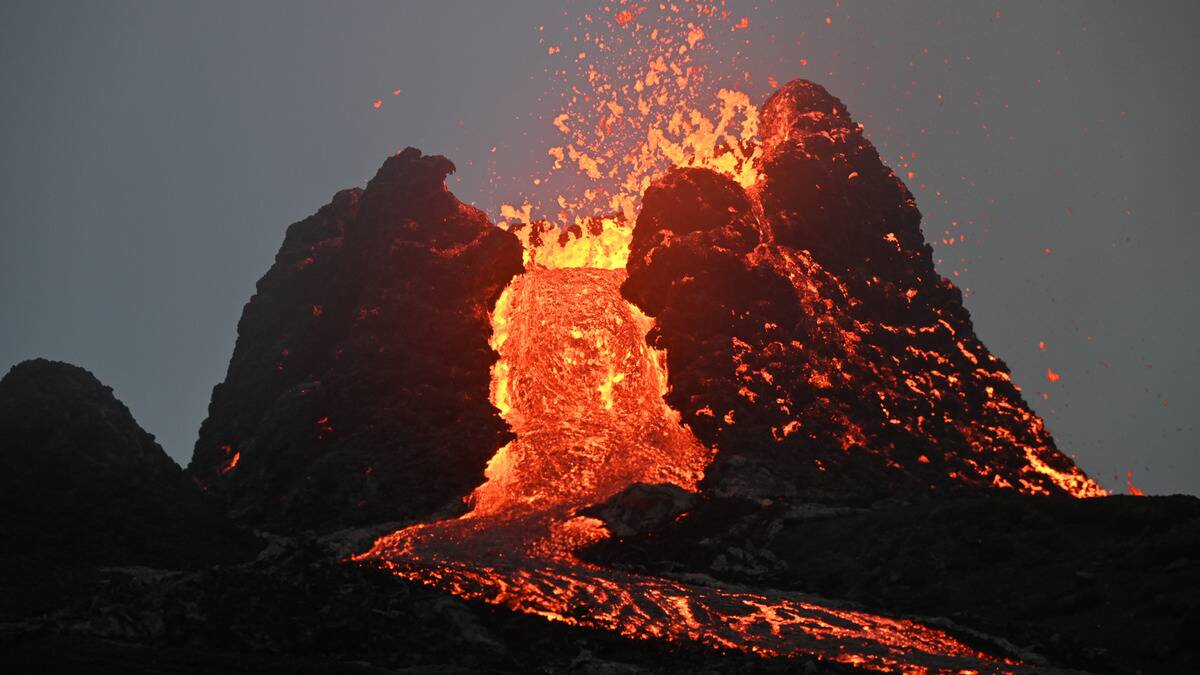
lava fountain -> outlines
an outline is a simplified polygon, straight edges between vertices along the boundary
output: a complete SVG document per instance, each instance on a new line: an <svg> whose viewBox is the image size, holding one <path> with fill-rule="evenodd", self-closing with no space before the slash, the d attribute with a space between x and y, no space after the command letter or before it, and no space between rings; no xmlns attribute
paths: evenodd
<svg viewBox="0 0 1200 675"><path fill-rule="evenodd" d="M471 510L458 519L415 525L382 538L358 559L377 564L400 576L442 588L467 599L480 600L570 624L614 631L629 637L690 641L769 656L807 655L884 670L903 669L931 672L1019 671L1019 663L996 659L940 631L909 621L870 614L795 593L753 591L638 575L588 564L574 555L580 547L608 536L600 521L574 514L581 507L600 502L635 482L672 483L692 490L711 456L662 401L666 379L662 362L644 339L650 322L619 294L624 269L533 269L516 278L500 299L493 314L494 344L502 357L493 370L492 397L518 438L498 452L488 466L487 481L470 496Z"/></svg>
<svg viewBox="0 0 1200 675"><path fill-rule="evenodd" d="M957 353L926 348L896 354L901 334L915 341L954 327L939 314L910 309L914 298L954 298L931 268L914 203L837 101L822 91L805 103L782 98L776 114L764 120L745 94L721 87L707 113L692 103L720 84L693 55L737 18L717 6L698 5L614 16L609 33L596 32L588 16L580 31L597 49L577 53L576 78L554 123L564 142L546 150L555 163L547 175L530 178L543 191L562 189L554 199L535 196L501 207L502 223L524 243L526 270L503 291L492 313L492 346L501 356L492 371L491 397L517 437L491 458L484 482L468 497L470 511L456 519L417 524L382 538L356 559L464 597L574 625L612 631L631 638L689 642L772 657L806 656L889 672L1026 672L1026 664L966 645L945 631L800 594L636 574L586 563L576 553L609 535L602 522L579 513L636 483L670 483L694 491L721 446L721 429L705 429L701 413L735 427L732 416L668 405L667 359L646 344L652 321L621 294L635 221L653 180L675 166L714 172L745 191L731 217L759 223L742 238L713 234L709 258L729 255L741 244L755 251L736 263L744 271L762 262L794 295L784 315L811 313L811 351L794 336L787 356L802 364L825 354L798 382L813 384L803 397L833 431L859 430L868 421L878 444L862 433L831 451L851 459L914 444L894 441L910 416L917 440L934 448L957 422L938 391L921 391L918 382L953 366L946 385L965 417L1004 417L998 431L969 426L973 467L1002 463L985 441L1006 433L999 448L1025 443L1055 455L1043 435L1012 432L1005 423L1040 430L1039 424L1005 410L977 412L963 406L1010 395L1019 399L1001 365L984 364L956 337ZM879 260L898 277L883 284L873 270L854 289L882 313L862 312L850 288L797 247L776 255L776 232L809 232L788 220L842 214L847 204L883 196L895 208L887 217L851 212L871 241L863 260ZM709 237L706 222L690 222L713 201L701 194L672 215L684 223L650 223L635 266L644 274L658 248ZM843 380L879 389L880 404L851 421L846 407L866 397L856 390L839 403L823 393ZM1036 454L1026 461L1006 459L1012 472L1037 477L1008 488L1050 491ZM689 380L706 390L737 362L699 358L714 369ZM779 196L778 184L802 185L805 205L775 200L767 210L758 195ZM764 406L774 401L791 417L791 393L764 389ZM773 440L796 444L802 421L791 420ZM737 334L699 336L722 345L750 345ZM757 311L756 304L715 323L725 329ZM883 189L836 201L845 185ZM894 221L912 230L907 250L889 228ZM810 464L820 438L788 458ZM743 363L724 378L737 383L753 375ZM783 328L770 316L751 328L760 333ZM1063 479L1087 492L1086 478L1070 474ZM849 241L844 227L822 243ZM765 373L757 371L772 387L792 386ZM800 84L787 90L807 95L819 88ZM766 336L776 354L785 341ZM912 462L920 469L932 461L924 455ZM737 395L757 399L745 385ZM695 281L690 269L679 283ZM842 272L856 280L857 267ZM967 478L951 469L953 482Z"/></svg>

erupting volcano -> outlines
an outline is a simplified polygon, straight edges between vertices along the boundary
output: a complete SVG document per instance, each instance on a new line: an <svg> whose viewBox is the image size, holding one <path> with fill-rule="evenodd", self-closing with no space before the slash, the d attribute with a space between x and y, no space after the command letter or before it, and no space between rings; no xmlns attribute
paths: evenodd
<svg viewBox="0 0 1200 675"><path fill-rule="evenodd" d="M470 511L457 519L418 524L381 539L358 560L373 561L403 577L524 612L637 637L693 640L715 647L778 656L802 654L874 668L946 671L1021 670L1021 662L964 645L943 631L794 594L748 590L626 573L582 562L575 552L608 536L602 522L578 512L641 482L767 498L800 494L896 496L916 489L1008 489L1093 495L1101 491L1053 446L1012 385L1005 369L974 337L955 288L934 273L911 198L835 100L813 83L797 81L783 88L765 107L766 137L747 192L733 178L746 175L740 160L728 177L710 168L674 169L649 187L630 239L629 272L582 265L614 266L610 240L623 236L617 220L543 239L536 223L525 239L527 268L501 295L492 313L492 345L500 355L492 370L491 399L517 437L489 461L485 481L469 498ZM840 247L801 250L795 239L819 234L838 239Z"/></svg>
<svg viewBox="0 0 1200 675"><path fill-rule="evenodd" d="M1130 495L1111 495L1060 448L999 355L1013 345L977 330L958 287L925 232L912 186L933 204L925 230L952 216L989 231L976 210L1004 205L994 220L1048 223L1037 199L963 204L942 171L916 182L916 150L945 159L946 146L917 141L886 126L924 123L912 102L927 93L896 78L902 61L877 62L863 41L849 58L816 65L824 40L798 18L786 26L751 21L731 2L640 4L628 0L563 13L567 25L537 25L536 44L506 55L523 78L544 65L545 92L500 78L475 107L480 61L463 36L512 34L490 24L453 21L454 52L437 52L446 74L466 57L473 78L437 77L442 71L418 58L357 112L452 149L466 162L458 197L447 187L457 169L448 157L391 144L377 173L290 227L237 321L237 338L224 377L213 389L187 469L179 468L115 395L84 368L37 358L16 366L0 381L0 660L13 672L69 672L120 665L122 672L1077 673L1065 667L1118 675L1199 671L1200 499L1144 495L1123 466ZM957 73L929 137L964 142L952 164L967 179L990 157L947 120L966 90L984 84ZM855 110L887 133L871 137L838 97L807 78L781 83L766 68L825 73L837 85L863 87ZM1041 354L1038 374L1065 390L1081 381L1090 354ZM821 35L869 35L878 8L817 17ZM976 316L993 316L998 286L1018 296L1025 272L994 273ZM1078 447L1079 406L1060 417L1060 438ZM1080 275L1076 293L1118 303ZM427 31L414 7L400 9L407 30ZM1066 345L1062 325L1027 342ZM889 74L852 75L848 64L869 64ZM1037 138L1059 141L1060 128L1036 124ZM906 144L897 164L876 150ZM389 44L423 56L431 51L391 39Z"/></svg>
<svg viewBox="0 0 1200 675"><path fill-rule="evenodd" d="M658 355L646 346L644 338L650 322L620 295L623 270L583 269L534 269L517 278L500 300L493 317L494 341L502 357L495 368L494 399L518 438L500 450L488 466L487 481L471 495L472 511L458 519L414 526L382 539L361 559L378 561L397 574L518 610L565 622L608 629L637 638L691 639L720 648L740 649L765 655L812 654L848 663L887 668L906 665L963 672L998 662L940 632L917 624L844 609L801 596L752 592L625 574L581 562L573 554L576 549L606 535L597 520L573 514L576 509L600 502L635 482L669 482L693 489L710 456L661 399L666 384Z"/></svg>

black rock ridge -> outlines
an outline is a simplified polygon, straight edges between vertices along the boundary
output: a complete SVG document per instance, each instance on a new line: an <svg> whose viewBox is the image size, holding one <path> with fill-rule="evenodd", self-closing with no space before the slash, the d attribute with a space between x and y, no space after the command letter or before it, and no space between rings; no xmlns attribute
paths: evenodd
<svg viewBox="0 0 1200 675"><path fill-rule="evenodd" d="M141 566L189 569L236 559L256 549L254 539L235 530L217 506L209 502L107 387L82 367L38 358L15 365L0 381L0 536L0 616L48 610L94 584L92 570L108 566Z"/></svg>
<svg viewBox="0 0 1200 675"><path fill-rule="evenodd" d="M508 281L523 269L520 244L514 236L492 225L483 212L459 202L445 187L444 178L455 169L449 160L410 148L388 159L365 188L341 191L316 214L291 226L271 269L261 279L239 322L237 342L225 381L216 386L188 472L239 521L278 531L334 528L360 523L420 518L461 507L459 499L482 481L485 463L511 436L488 398L490 368L497 356L489 346L489 312Z"/></svg>

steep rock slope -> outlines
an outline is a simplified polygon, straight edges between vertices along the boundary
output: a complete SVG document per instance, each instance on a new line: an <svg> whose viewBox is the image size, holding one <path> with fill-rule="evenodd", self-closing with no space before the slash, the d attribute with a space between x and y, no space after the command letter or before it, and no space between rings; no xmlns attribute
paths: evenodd
<svg viewBox="0 0 1200 675"><path fill-rule="evenodd" d="M1012 488L1026 493L1102 494L1102 490L1061 453L1010 379L1008 368L977 339L957 287L936 273L913 197L878 155L841 103L816 84L797 80L781 88L763 105L758 182L748 191L725 176L703 169L673 169L647 189L633 235L624 295L657 320L648 340L667 350L671 388L668 399L703 441L719 450L704 482L709 491L757 498L794 497L868 500L974 487Z"/></svg>
<svg viewBox="0 0 1200 675"><path fill-rule="evenodd" d="M445 177L455 169L449 160L410 148L388 159L365 189L344 190L314 215L291 226L272 268L263 276L238 325L238 340L225 381L216 388L188 470L204 487L227 503L231 515L242 521L282 531L334 527L360 522L423 517L452 506L483 479L484 464L511 436L488 399L489 369L497 357L488 345L490 309L510 278L522 270L520 245L515 237L493 226L482 212L459 202L445 187Z"/></svg>

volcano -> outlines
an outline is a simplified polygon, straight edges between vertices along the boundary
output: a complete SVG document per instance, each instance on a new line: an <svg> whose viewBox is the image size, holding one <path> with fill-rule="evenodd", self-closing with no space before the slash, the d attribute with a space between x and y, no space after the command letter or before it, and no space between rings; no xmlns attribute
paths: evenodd
<svg viewBox="0 0 1200 675"><path fill-rule="evenodd" d="M798 80L781 89L765 104L760 177L747 191L732 177L707 168L674 169L651 185L631 234L628 271L587 268L540 269L537 262L511 285L492 314L493 340L501 358L493 370L492 399L518 437L491 458L485 483L471 495L472 510L458 520L415 526L380 540L361 560L376 561L402 576L561 621L615 630L630 636L696 640L719 647L786 656L801 653L883 669L911 667L969 670L1021 664L990 657L937 630L815 603L807 598L749 594L610 572L579 562L573 551L606 536L598 521L574 514L636 483L666 483L713 493L761 499L797 498L850 501L903 496L917 490L999 489L1092 496L1104 493L1060 452L1022 400L1003 365L976 340L958 290L935 273L911 195L885 166L837 100L815 84ZM801 247L830 238L839 246ZM570 237L541 244L567 248Z"/></svg>
<svg viewBox="0 0 1200 675"><path fill-rule="evenodd" d="M718 144L648 181L633 220L620 212L561 228L521 213L502 228L446 190L451 161L408 148L387 159L365 189L343 190L313 216L295 224L243 312L226 380L216 387L186 475L170 478L188 500L225 514L221 527L272 534L270 547L240 566L105 586L94 598L56 616L57 633L34 621L26 632L96 636L89 613L111 605L147 618L117 632L126 643L161 645L167 615L194 639L197 606L220 618L223 633L199 643L241 653L304 652L318 635L322 659L496 670L569 669L605 653L604 672L628 649L635 668L674 672L706 666L725 672L806 665L813 672L1043 672L1054 664L1130 673L1147 659L1177 666L1196 662L1179 640L1195 614L1187 594L1147 604L1140 593L1163 594L1156 580L1192 575L1200 514L1193 500L1115 502L1058 448L1003 364L977 337L958 288L936 272L915 200L837 99L815 83L799 80L783 85L753 114L755 135L704 134ZM1036 597L1032 618L977 589L1004 580ZM1162 627L1159 641L1123 640L1097 627L1123 617ZM1074 543L1049 552L1028 544L1001 544L1031 533ZM1124 557L1152 532L1151 523L1172 522L1134 564ZM144 564L135 550L104 557L109 566ZM979 545L995 559L944 565ZM407 635L405 660L387 643L393 632ZM297 618L278 618L279 602L292 606ZM882 573L864 568L873 557L884 557ZM1141 565L1156 571L1145 578L1127 572ZM916 547L900 531L931 543Z"/></svg>

